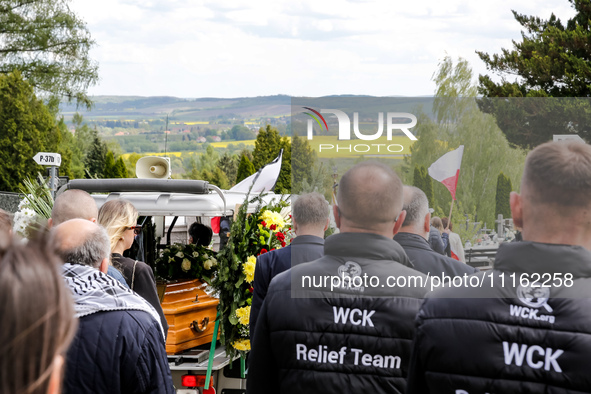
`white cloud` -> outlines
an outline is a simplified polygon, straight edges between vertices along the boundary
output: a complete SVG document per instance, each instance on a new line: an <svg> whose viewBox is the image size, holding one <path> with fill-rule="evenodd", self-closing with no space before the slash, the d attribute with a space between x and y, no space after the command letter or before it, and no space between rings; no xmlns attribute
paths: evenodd
<svg viewBox="0 0 591 394"><path fill-rule="evenodd" d="M459 0L426 0L411 2L393 2L386 0L354 1L330 0L321 1L249 0L218 1L208 0L103 0L99 2L73 0L72 8L85 20L98 45L91 54L100 64L101 84L91 89L90 94L145 95L167 95L183 97L226 97L253 96L279 93L311 96L347 93L377 95L424 95L433 93L434 86L430 79L439 62L446 54L468 58L477 74L486 71L474 50L496 53L511 46L511 39L519 39L520 27L511 13L512 8L521 13L548 17L552 11L563 18L573 15L565 0L534 0L486 2Z"/></svg>

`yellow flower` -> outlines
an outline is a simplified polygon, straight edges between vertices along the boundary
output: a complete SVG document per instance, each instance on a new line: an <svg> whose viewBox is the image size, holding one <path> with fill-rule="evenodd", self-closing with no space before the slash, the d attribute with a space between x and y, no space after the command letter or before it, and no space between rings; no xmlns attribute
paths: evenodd
<svg viewBox="0 0 591 394"><path fill-rule="evenodd" d="M271 225L276 225L277 229L277 230L281 230L285 225L285 221L283 217L278 213L267 210L261 215L261 219L266 222L266 227L270 229Z"/></svg>
<svg viewBox="0 0 591 394"><path fill-rule="evenodd" d="M190 270L191 268L191 263L188 259L184 259L182 262L181 266L182 270L186 272Z"/></svg>
<svg viewBox="0 0 591 394"><path fill-rule="evenodd" d="M238 339L232 343L232 346L236 349L240 351L248 351L251 349L250 340L248 339Z"/></svg>
<svg viewBox="0 0 591 394"><path fill-rule="evenodd" d="M235 312L240 324L244 325L248 325L249 323L250 312L251 308L250 306L247 306L242 308L236 309L236 311Z"/></svg>
<svg viewBox="0 0 591 394"><path fill-rule="evenodd" d="M246 276L246 280L249 284L253 281L254 277L256 258L255 256L249 256L246 261L243 265L243 272Z"/></svg>

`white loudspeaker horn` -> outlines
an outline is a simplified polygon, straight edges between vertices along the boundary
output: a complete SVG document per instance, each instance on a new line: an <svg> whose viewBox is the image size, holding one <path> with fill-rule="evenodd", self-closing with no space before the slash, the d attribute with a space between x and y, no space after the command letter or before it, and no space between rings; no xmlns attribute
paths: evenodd
<svg viewBox="0 0 591 394"><path fill-rule="evenodd" d="M170 157L147 156L139 159L136 164L136 175L138 178L151 179L169 179L171 176L171 172Z"/></svg>

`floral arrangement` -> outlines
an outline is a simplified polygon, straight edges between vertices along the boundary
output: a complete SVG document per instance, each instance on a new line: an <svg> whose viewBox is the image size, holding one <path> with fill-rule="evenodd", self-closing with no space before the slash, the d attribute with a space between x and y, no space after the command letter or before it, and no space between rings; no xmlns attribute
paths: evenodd
<svg viewBox="0 0 591 394"><path fill-rule="evenodd" d="M14 214L13 223L13 231L23 237L28 239L31 231L42 226L42 221L51 217L51 212L54 201L49 188L39 173L40 184L35 183L29 179L25 179L23 182L24 187L20 190L24 195L23 199L19 202L18 211Z"/></svg>
<svg viewBox="0 0 591 394"><path fill-rule="evenodd" d="M254 277L257 256L279 248L285 247L291 240L291 216L288 202L282 199L265 205L260 195L249 202L250 206L257 203L255 212L249 216L246 212L247 204L241 206L232 225L230 238L226 246L218 255L218 274L212 283L219 295L218 313L220 317L220 341L226 345L226 350L229 356L233 357L239 353L243 358L250 349L250 341L249 320L253 289L252 284Z"/></svg>
<svg viewBox="0 0 591 394"><path fill-rule="evenodd" d="M191 244L184 244L176 243L169 246L163 250L161 256L155 260L156 275L164 279L170 280L187 279L201 279L210 284L215 273L218 263L214 255L216 253L204 247Z"/></svg>

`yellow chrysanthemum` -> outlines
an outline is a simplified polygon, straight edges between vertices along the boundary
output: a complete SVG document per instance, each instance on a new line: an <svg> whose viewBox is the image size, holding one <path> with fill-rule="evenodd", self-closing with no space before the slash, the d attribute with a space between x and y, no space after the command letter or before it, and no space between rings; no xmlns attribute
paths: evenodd
<svg viewBox="0 0 591 394"><path fill-rule="evenodd" d="M240 339L232 343L232 346L236 349L240 351L250 351L251 348L250 341L249 339Z"/></svg>
<svg viewBox="0 0 591 394"><path fill-rule="evenodd" d="M254 277L256 258L255 256L249 256L246 261L243 265L243 272L246 276L246 280L249 284L253 281Z"/></svg>
<svg viewBox="0 0 591 394"><path fill-rule="evenodd" d="M251 306L247 306L242 308L236 309L236 311L235 312L240 324L244 325L248 325L249 321Z"/></svg>
<svg viewBox="0 0 591 394"><path fill-rule="evenodd" d="M271 225L276 225L277 229L278 230L282 230L285 225L285 221L283 217L278 213L267 210L262 213L261 218L266 223L266 227L270 229Z"/></svg>

